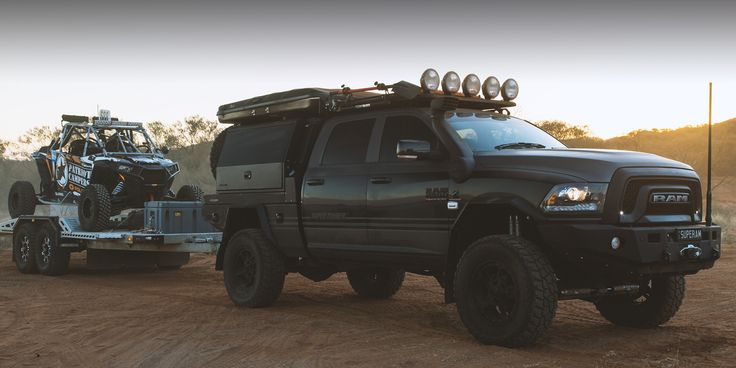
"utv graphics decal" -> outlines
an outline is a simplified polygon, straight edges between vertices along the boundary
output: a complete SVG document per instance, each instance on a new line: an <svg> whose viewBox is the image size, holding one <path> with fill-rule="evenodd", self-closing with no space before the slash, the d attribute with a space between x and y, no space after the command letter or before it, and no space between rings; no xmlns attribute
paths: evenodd
<svg viewBox="0 0 736 368"><path fill-rule="evenodd" d="M426 188L425 200L430 201L434 201L447 200L449 195L449 188L445 187L436 187L434 188Z"/></svg>
<svg viewBox="0 0 736 368"><path fill-rule="evenodd" d="M84 168L78 165L74 164L68 164L67 167L68 176L68 180L70 183L83 188L87 187L91 178L91 171Z"/></svg>
<svg viewBox="0 0 736 368"><path fill-rule="evenodd" d="M685 193L652 193L650 199L650 203L689 203L689 194Z"/></svg>
<svg viewBox="0 0 736 368"><path fill-rule="evenodd" d="M58 186L62 189L66 188L67 182L66 161L63 155L58 155L56 159L54 170L54 177Z"/></svg>

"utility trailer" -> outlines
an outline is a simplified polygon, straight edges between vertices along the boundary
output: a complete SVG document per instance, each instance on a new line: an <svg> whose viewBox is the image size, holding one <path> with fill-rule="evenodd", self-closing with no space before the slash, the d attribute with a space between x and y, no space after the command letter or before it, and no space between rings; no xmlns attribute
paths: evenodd
<svg viewBox="0 0 736 368"><path fill-rule="evenodd" d="M81 228L77 214L77 206L72 204L61 204L39 205L33 215L25 215L0 223L0 249L13 248L13 261L22 273L39 273L49 275L59 275L67 272L71 252L87 251L87 268L97 270L105 270L125 268L142 268L177 269L189 262L189 253L216 253L223 235L205 222L201 215L201 202L167 201L146 202L143 210L125 212L111 219L115 225L109 230L89 232Z"/></svg>

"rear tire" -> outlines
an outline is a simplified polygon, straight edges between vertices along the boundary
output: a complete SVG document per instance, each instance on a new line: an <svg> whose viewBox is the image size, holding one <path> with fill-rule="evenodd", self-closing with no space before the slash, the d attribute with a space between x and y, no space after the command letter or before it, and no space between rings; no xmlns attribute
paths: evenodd
<svg viewBox="0 0 736 368"><path fill-rule="evenodd" d="M65 274L68 270L70 259L70 252L60 246L59 234L52 225L47 223L40 226L37 237L35 252L35 260L38 271L42 274L52 276Z"/></svg>
<svg viewBox="0 0 736 368"><path fill-rule="evenodd" d="M515 347L531 345L541 337L553 320L557 306L557 281L551 265L543 253L532 243L522 238L511 236L487 236L476 241L468 247L460 259L455 276L454 286L458 312L462 321L471 334L481 343Z"/></svg>
<svg viewBox="0 0 736 368"><path fill-rule="evenodd" d="M204 201L204 193L200 187L196 185L189 184L181 187L177 192L175 199L179 201Z"/></svg>
<svg viewBox="0 0 736 368"><path fill-rule="evenodd" d="M35 261L35 245L37 242L37 227L30 223L19 225L17 232L16 230L13 236L13 255L18 271L25 274L31 274L38 272Z"/></svg>
<svg viewBox="0 0 736 368"><path fill-rule="evenodd" d="M8 210L11 218L16 218L23 215L34 215L37 199L33 185L27 181L16 181L10 188L8 199Z"/></svg>
<svg viewBox="0 0 736 368"><path fill-rule="evenodd" d="M356 293L361 296L376 299L388 299L398 292L402 285L405 277L405 271L394 269L358 269L356 270L347 271L348 280L351 286Z"/></svg>
<svg viewBox="0 0 736 368"><path fill-rule="evenodd" d="M639 328L652 328L663 324L670 320L678 311L683 301L686 287L684 275L669 275L656 278L640 285L640 292L633 296L611 297L594 302L596 307L603 317L615 325Z"/></svg>
<svg viewBox="0 0 736 368"><path fill-rule="evenodd" d="M81 227L85 230L91 232L104 230L109 227L110 217L112 212L110 194L104 186L99 184L91 184L83 190L80 196L78 206L78 215Z"/></svg>
<svg viewBox="0 0 736 368"><path fill-rule="evenodd" d="M251 308L266 307L273 304L282 291L286 272L283 257L275 248L273 244L266 238L261 230L255 229L244 229L235 233L228 242L225 250L223 266L225 287L231 300L237 305Z"/></svg>

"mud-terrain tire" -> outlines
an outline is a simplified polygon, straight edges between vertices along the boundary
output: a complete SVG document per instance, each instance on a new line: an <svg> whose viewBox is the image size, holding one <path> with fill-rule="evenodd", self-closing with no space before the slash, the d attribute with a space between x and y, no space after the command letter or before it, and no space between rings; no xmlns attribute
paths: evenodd
<svg viewBox="0 0 736 368"><path fill-rule="evenodd" d="M398 292L405 278L405 271L398 269L384 269L373 268L369 269L359 269L347 271L347 277L350 284L354 291L361 296L376 299L388 299Z"/></svg>
<svg viewBox="0 0 736 368"><path fill-rule="evenodd" d="M244 229L235 233L227 243L224 256L223 269L225 286L228 294L233 303L239 306L253 308L266 307L272 305L279 296L283 288L286 271L283 257L259 229Z"/></svg>
<svg viewBox="0 0 736 368"><path fill-rule="evenodd" d="M19 272L26 274L31 274L38 272L35 261L35 249L34 244L36 243L38 229L36 225L30 223L26 223L19 226L13 237L13 258Z"/></svg>
<svg viewBox="0 0 736 368"><path fill-rule="evenodd" d="M494 235L482 238L471 244L463 254L458 264L454 280L454 287L458 312L462 321L471 334L481 343L515 347L531 345L541 337L553 320L557 306L557 281L553 270L548 260L537 246L523 238L507 235Z"/></svg>
<svg viewBox="0 0 736 368"><path fill-rule="evenodd" d="M220 132L213 142L211 149L209 158L210 162L211 171L214 178L216 178L216 171L220 156L222 152L225 141L227 134L227 129Z"/></svg>
<svg viewBox="0 0 736 368"><path fill-rule="evenodd" d="M78 204L78 215L81 227L85 230L91 232L104 230L109 227L110 218L112 210L110 195L106 188L102 185L98 184L91 184L83 190L80 196Z"/></svg>
<svg viewBox="0 0 736 368"><path fill-rule="evenodd" d="M15 181L10 189L8 197L8 210L11 218L16 218L23 215L34 215L37 200L33 184L27 181Z"/></svg>
<svg viewBox="0 0 736 368"><path fill-rule="evenodd" d="M204 193L202 189L196 185L188 184L181 187L177 192L175 198L178 201L204 201Z"/></svg>
<svg viewBox="0 0 736 368"><path fill-rule="evenodd" d="M40 274L52 276L65 274L68 270L70 259L70 252L60 246L59 234L51 224L45 223L38 228L37 238L35 244L35 261L38 270Z"/></svg>
<svg viewBox="0 0 736 368"><path fill-rule="evenodd" d="M678 311L683 301L686 286L684 275L668 275L655 278L640 285L640 292L633 296L621 296L605 298L595 302L595 306L602 316L615 325L639 328L652 328L663 324L670 320Z"/></svg>

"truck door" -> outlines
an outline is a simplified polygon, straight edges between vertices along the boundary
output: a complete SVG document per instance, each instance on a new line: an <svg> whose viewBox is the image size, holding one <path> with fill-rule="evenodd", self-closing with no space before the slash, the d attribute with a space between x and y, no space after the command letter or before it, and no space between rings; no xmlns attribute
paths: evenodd
<svg viewBox="0 0 736 368"><path fill-rule="evenodd" d="M375 122L375 117L357 120L331 120L327 122L315 144L309 166L302 185L302 219L308 248L313 255L323 258L334 256L339 257L347 250L356 250L356 246L365 244L367 240L366 227L366 185L367 181L366 158L369 143Z"/></svg>
<svg viewBox="0 0 736 368"><path fill-rule="evenodd" d="M382 129L376 160L371 166L367 187L368 242L383 252L392 254L394 259L414 260L420 263L439 261L446 252L449 242L449 227L448 193L450 181L448 167L447 154L436 135L431 130L428 119L417 115L407 114L386 117L384 123L379 125ZM438 154L432 159L408 159L397 157L397 145L400 140L424 141L430 144L432 153Z"/></svg>

